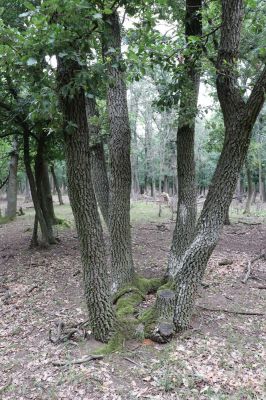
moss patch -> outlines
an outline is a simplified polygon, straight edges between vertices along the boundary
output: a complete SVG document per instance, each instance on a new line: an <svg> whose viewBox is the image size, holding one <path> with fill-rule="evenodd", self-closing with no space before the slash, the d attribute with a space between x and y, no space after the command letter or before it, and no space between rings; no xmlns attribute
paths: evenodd
<svg viewBox="0 0 266 400"><path fill-rule="evenodd" d="M156 292L159 287L164 283L164 279L160 278L150 278L150 279L138 276L137 275L134 281L134 284L144 295L149 293Z"/></svg>
<svg viewBox="0 0 266 400"><path fill-rule="evenodd" d="M71 223L68 221L64 219L60 218L56 218L55 223L55 225L59 225L63 227L69 228L71 227Z"/></svg>
<svg viewBox="0 0 266 400"><path fill-rule="evenodd" d="M143 294L138 290L139 289L126 293L116 301L116 315L118 319L120 319L130 315L133 315L136 310L136 308L141 302L144 298Z"/></svg>

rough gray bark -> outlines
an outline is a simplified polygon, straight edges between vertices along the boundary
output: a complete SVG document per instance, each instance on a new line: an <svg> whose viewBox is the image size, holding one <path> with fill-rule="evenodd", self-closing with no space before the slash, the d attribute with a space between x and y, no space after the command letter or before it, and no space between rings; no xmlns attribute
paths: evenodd
<svg viewBox="0 0 266 400"><path fill-rule="evenodd" d="M132 281L134 277L134 268L132 254L130 222L130 202L131 180L130 149L131 136L128 113L127 102L127 95L122 63L121 48L120 26L118 12L114 13L105 17L105 30L102 38L103 46L103 54L107 64L108 85L107 90L107 105L109 121L110 133L109 154L110 152L110 194L109 217L109 226L111 246L111 259L113 283L112 288L113 292L117 291L120 287Z"/></svg>
<svg viewBox="0 0 266 400"><path fill-rule="evenodd" d="M63 205L64 204L62 196L62 194L59 183L58 182L57 177L55 171L54 165L52 163L50 166L50 169L54 184L58 197L59 203L59 205Z"/></svg>
<svg viewBox="0 0 266 400"><path fill-rule="evenodd" d="M195 125L200 77L200 49L194 57L186 57L184 63L185 72L187 75L182 88L179 115L177 135L177 167L178 195L177 214L176 221L168 264L167 277L174 277L180 265L181 259L184 252L187 248L191 241L194 233L197 213L195 171L194 146ZM187 42L189 36L201 36L202 32L201 10L202 4L202 0L186 0L185 32Z"/></svg>
<svg viewBox="0 0 266 400"><path fill-rule="evenodd" d="M79 64L73 60L62 58L58 58L57 80L59 93L60 106L64 120L67 170L69 195L77 229L81 252L86 300L87 304L92 332L95 338L104 342L109 339L114 327L114 317L111 300L107 270L107 262L105 251L102 228L99 215L91 177L91 169L89 145L89 133L86 112L85 96L82 88L77 88L71 97L62 95L62 89L67 85L72 84L76 76L80 72L81 68Z"/></svg>
<svg viewBox="0 0 266 400"><path fill-rule="evenodd" d="M107 227L109 226L109 185L106 164L104 151L104 147L100 133L100 129L99 124L93 122L93 118L99 115L95 98L88 98L86 101L86 107L87 111L88 123L91 139L91 172L94 190L98 204Z"/></svg>
<svg viewBox="0 0 266 400"><path fill-rule="evenodd" d="M183 257L181 266L175 278L176 300L174 322L177 330L186 329L189 325L197 289L202 279L209 258L219 238L227 211L230 205L240 172L246 157L254 124L264 102L266 86L266 66L262 71L247 101L243 100L239 87L235 70L239 47L242 15L243 9L243 0L222 0L222 20L221 37L216 68L217 77L216 81L217 91L224 119L225 129L225 138L222 152L215 171L202 212L198 221L195 235L189 247Z"/></svg>
<svg viewBox="0 0 266 400"><path fill-rule="evenodd" d="M16 136L14 136L14 138L12 146L12 151L10 152L9 173L8 183L7 190L7 205L6 216L10 218L14 218L16 216L17 202L17 178L18 160L19 156L18 151L18 140Z"/></svg>

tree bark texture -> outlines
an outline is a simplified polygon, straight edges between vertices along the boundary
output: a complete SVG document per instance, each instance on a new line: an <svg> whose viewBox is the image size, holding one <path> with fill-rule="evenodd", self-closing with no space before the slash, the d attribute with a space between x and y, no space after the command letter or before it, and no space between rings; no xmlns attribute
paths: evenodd
<svg viewBox="0 0 266 400"><path fill-rule="evenodd" d="M107 172L105 156L104 151L104 146L101 137L99 124L93 122L93 118L99 115L95 98L88 98L86 103L88 122L91 139L91 172L94 190L95 192L96 198L106 225L109 226L109 184Z"/></svg>
<svg viewBox="0 0 266 400"><path fill-rule="evenodd" d="M17 177L18 161L19 157L18 150L18 141L16 136L14 136L12 147L12 151L10 152L9 173L7 191L7 205L6 216L10 218L14 218L16 216L17 202Z"/></svg>
<svg viewBox="0 0 266 400"><path fill-rule="evenodd" d="M241 24L243 7L243 0L222 0L222 20L221 37L216 68L217 72L216 85L224 119L225 131L225 138L223 148L207 196L204 206L196 227L196 232L190 246L185 253L182 259L182 265L175 278L176 300L174 321L177 330L187 329L192 314L194 301L197 289L202 279L209 258L218 241L223 226L224 220L232 199L239 175L246 157L254 124L263 104L266 86L266 69L265 66L255 85L246 103L241 96L235 71L240 39Z"/></svg>
<svg viewBox="0 0 266 400"><path fill-rule="evenodd" d="M132 254L130 219L130 202L131 180L130 148L131 136L128 113L127 102L127 94L123 69L121 51L120 25L118 13L116 12L106 17L105 22L105 31L103 35L103 54L107 64L108 77L107 100L107 106L109 119L110 135L109 149L110 153L110 194L109 217L109 226L111 246L111 260L113 281L112 290L113 292L117 291L120 287L132 281L134 277L134 268Z"/></svg>
<svg viewBox="0 0 266 400"><path fill-rule="evenodd" d="M186 57L184 62L185 72L187 75L182 88L179 115L177 135L177 167L178 195L177 214L171 249L169 258L167 275L172 278L177 272L180 267L180 263L182 255L187 248L191 241L194 233L197 213L195 171L194 143L195 131L195 123L197 112L197 107L200 78L200 53L199 49L193 57ZM187 0L186 3L185 32L187 42L190 36L202 36L202 23L201 16L202 0Z"/></svg>
<svg viewBox="0 0 266 400"><path fill-rule="evenodd" d="M54 165L52 163L50 166L50 169L54 184L58 197L59 203L59 205L63 205L64 204L62 196L62 194L55 171Z"/></svg>
<svg viewBox="0 0 266 400"><path fill-rule="evenodd" d="M114 322L114 316L112 307L107 269L107 261L105 251L102 228L98 211L91 175L91 167L89 145L89 133L87 120L85 98L83 87L76 88L72 96L62 95L62 89L67 85L73 85L76 76L80 73L81 67L76 61L58 57L58 66L57 77L60 105L64 120L67 170L69 195L77 229L81 252L86 300L93 334L96 339L104 342L108 340L113 330ZM71 126L71 132L68 131Z"/></svg>

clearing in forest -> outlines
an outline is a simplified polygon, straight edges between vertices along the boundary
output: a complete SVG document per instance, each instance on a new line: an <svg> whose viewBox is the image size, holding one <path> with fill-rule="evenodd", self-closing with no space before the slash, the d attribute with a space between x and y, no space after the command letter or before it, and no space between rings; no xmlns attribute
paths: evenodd
<svg viewBox="0 0 266 400"><path fill-rule="evenodd" d="M265 395L263 387L263 374L265 335L265 286L266 273L265 261L260 260L252 265L252 270L246 283L242 282L246 275L246 262L259 254L265 244L266 230L265 218L235 218L232 225L224 228L223 234L216 249L211 258L197 301L190 329L166 345L160 345L147 340L125 342L122 350L106 356L102 359L80 364L72 363L94 353L102 346L91 338L88 331L86 340L79 335L64 343L54 344L49 340L49 329L54 337L57 324L61 321L68 324L76 324L85 320L87 315L84 300L80 256L75 228L61 228L57 233L60 242L48 250L28 249L33 221L33 213L28 209L26 215L8 224L0 225L0 271L1 293L0 360L0 397L4 400L38 400L67 399L78 400L115 399L119 400L148 399L193 399L197 400L222 399L263 399ZM162 273L166 266L168 250L174 225L167 210L163 210L163 216L159 221L155 205L137 203L132 206L132 228L134 257L137 270L147 277L156 276ZM56 209L57 216L72 219L70 207L66 205ZM149 295L139 307L144 308L154 301L153 295ZM63 362L64 366L55 366L56 362Z"/></svg>

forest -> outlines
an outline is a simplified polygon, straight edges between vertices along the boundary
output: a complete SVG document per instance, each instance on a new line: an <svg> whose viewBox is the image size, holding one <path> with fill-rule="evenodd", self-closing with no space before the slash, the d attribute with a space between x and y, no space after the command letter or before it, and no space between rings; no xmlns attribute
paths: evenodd
<svg viewBox="0 0 266 400"><path fill-rule="evenodd" d="M266 224L266 0L0 0L0 352L0 398L4 400L133 400L138 399L171 400L262 400L266 397L264 382L265 350Z"/></svg>

